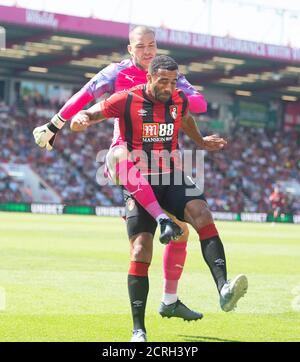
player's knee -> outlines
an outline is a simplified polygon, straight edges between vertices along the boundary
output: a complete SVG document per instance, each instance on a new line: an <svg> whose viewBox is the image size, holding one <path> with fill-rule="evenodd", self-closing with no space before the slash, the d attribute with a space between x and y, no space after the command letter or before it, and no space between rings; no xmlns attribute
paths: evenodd
<svg viewBox="0 0 300 362"><path fill-rule="evenodd" d="M138 245L134 245L131 251L131 260L137 261L140 262L145 262L150 263L151 261L151 252L145 245L139 244Z"/></svg>
<svg viewBox="0 0 300 362"><path fill-rule="evenodd" d="M118 180L116 171L116 167L118 163L127 159L128 159L128 151L126 147L124 146L118 146L111 148L108 152L106 156L106 165L110 175L112 179L115 183L118 183Z"/></svg>
<svg viewBox="0 0 300 362"><path fill-rule="evenodd" d="M152 239L148 241L148 237L143 235L141 235L136 238L134 238L130 240L131 246L130 255L131 253L131 260L135 261L142 262L150 263L152 258Z"/></svg>
<svg viewBox="0 0 300 362"><path fill-rule="evenodd" d="M203 227L206 225L213 223L213 218L211 213L208 207L204 207L206 208L202 208L199 212L199 214L197 218L197 222L199 225L199 227Z"/></svg>
<svg viewBox="0 0 300 362"><path fill-rule="evenodd" d="M116 146L111 149L112 152L111 153L112 161L116 164L121 161L128 159L128 155L129 155L127 148L124 146Z"/></svg>
<svg viewBox="0 0 300 362"><path fill-rule="evenodd" d="M194 227L197 230L209 224L213 223L213 219L212 214L207 205L206 202L200 200L198 201L197 199L197 202L193 202L189 203L186 205L186 209L185 211L189 221Z"/></svg>
<svg viewBox="0 0 300 362"><path fill-rule="evenodd" d="M124 146L115 146L109 150L106 156L106 162L108 167L111 168L115 168L116 164L120 162L127 159L129 154L127 148Z"/></svg>

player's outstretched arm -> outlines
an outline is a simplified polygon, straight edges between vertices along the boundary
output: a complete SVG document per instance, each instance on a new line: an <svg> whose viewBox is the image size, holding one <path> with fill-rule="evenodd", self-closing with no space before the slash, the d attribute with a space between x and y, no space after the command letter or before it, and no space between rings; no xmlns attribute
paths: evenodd
<svg viewBox="0 0 300 362"><path fill-rule="evenodd" d="M203 138L201 134L193 117L188 113L188 114L183 117L182 121L182 125L181 127L183 130L189 137L191 139L196 143L199 148L204 150L211 151L216 151L222 149L227 143L227 141L222 138L217 136L218 135L212 135L204 137Z"/></svg>
<svg viewBox="0 0 300 362"><path fill-rule="evenodd" d="M100 102L94 105L87 110L80 111L72 120L71 125L71 130L75 132L83 131L88 127L92 125L96 124L108 118L118 118L125 113L125 106L128 94L127 92L117 92L111 96L107 99Z"/></svg>
<svg viewBox="0 0 300 362"><path fill-rule="evenodd" d="M101 112L103 102L101 102L99 106L99 103L94 105L87 110L80 111L72 120L71 122L70 129L74 132L80 132L85 130L90 126L98 123L102 121L108 117L105 117L102 111Z"/></svg>
<svg viewBox="0 0 300 362"><path fill-rule="evenodd" d="M34 138L37 145L48 150L52 150L56 135L61 128L65 125L66 120L72 117L92 100L95 98L91 95L84 86L82 89L71 97L57 114L54 115L50 121L46 124L40 127L36 127L33 132Z"/></svg>
<svg viewBox="0 0 300 362"><path fill-rule="evenodd" d="M33 132L34 138L37 145L48 150L52 150L57 132L62 128L67 120L70 119L86 106L90 102L94 99L99 97L105 93L113 93L114 87L114 82L119 69L120 64L111 64L103 69L97 74L75 94L69 99L56 115L54 115L50 122L40 127L36 127Z"/></svg>

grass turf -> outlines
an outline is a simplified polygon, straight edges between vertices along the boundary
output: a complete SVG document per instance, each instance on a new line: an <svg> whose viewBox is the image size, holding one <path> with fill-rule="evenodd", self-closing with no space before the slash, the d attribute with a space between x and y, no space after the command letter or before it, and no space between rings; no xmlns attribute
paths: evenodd
<svg viewBox="0 0 300 362"><path fill-rule="evenodd" d="M127 291L127 274L129 262L128 244L124 221L120 218L103 218L84 216L52 216L10 213L0 213L0 341L126 341L130 339L132 326ZM201 254L196 233L191 230L187 259L184 272L179 285L179 295L182 301L193 309L204 313L204 320L188 323L178 319L162 319L157 312L159 306L162 288L162 260L163 246L155 239L154 255L150 271L150 289L147 307L146 321L149 341L175 342L220 341L300 341L300 226L289 224L268 224L217 222L226 252L229 278L244 272L249 279L249 289L245 298L241 299L235 312L225 313L220 310L217 293L213 280Z"/></svg>

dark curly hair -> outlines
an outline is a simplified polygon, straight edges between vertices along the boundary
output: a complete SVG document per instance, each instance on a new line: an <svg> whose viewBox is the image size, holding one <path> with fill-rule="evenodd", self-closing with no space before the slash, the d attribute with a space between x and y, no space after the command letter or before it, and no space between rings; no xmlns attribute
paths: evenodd
<svg viewBox="0 0 300 362"><path fill-rule="evenodd" d="M152 75L156 73L157 73L158 69L163 69L172 71L174 70L178 70L178 65L174 59L168 56L164 55L159 55L161 56L156 56L151 62L149 66L149 73Z"/></svg>

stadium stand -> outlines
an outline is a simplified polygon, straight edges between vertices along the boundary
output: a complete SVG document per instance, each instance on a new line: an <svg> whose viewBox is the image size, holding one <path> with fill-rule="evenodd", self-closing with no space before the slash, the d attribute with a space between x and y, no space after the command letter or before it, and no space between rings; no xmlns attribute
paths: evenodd
<svg viewBox="0 0 300 362"><path fill-rule="evenodd" d="M78 134L70 132L69 128L65 127L56 142L57 151L49 152L42 150L35 146L32 136L32 130L36 125L44 123L45 119L30 111L34 105L35 109L46 108L52 110L61 106L38 96L32 97L26 97L22 103L21 109L10 109L4 102L0 102L0 112L2 120L0 125L1 139L0 162L27 163L60 194L66 204L101 206L122 205L122 195L119 187L113 185L99 186L96 181L96 172L100 165L96 161L97 154L100 150L108 149L112 136L112 122L105 122L89 129L85 132ZM287 134L280 131L236 126L229 133L223 135L229 140L229 147L224 151L205 154L205 187L208 203L213 211L252 212L270 212L270 205L269 198L274 185L274 180L286 182L297 177L300 171L299 133ZM31 202L30 191L0 168L0 193L1 201ZM296 214L300 209L300 198L286 194L285 212ZM181 136L181 149L196 149L186 136Z"/></svg>
<svg viewBox="0 0 300 362"><path fill-rule="evenodd" d="M56 145L57 151L49 152L40 149L33 143L32 130L51 118L66 100L102 68L113 62L119 62L126 53L127 35L132 24L111 22L98 19L69 16L26 9L16 6L0 6L0 20L6 32L6 49L0 50L0 202L37 202L33 191L4 166L10 164L29 165L59 196L65 204L99 206L122 205L122 194L119 187L111 185L100 186L97 182L96 175L100 165L96 160L97 152L109 147L112 136L112 122L107 122L91 128L83 134L72 134L66 126L57 138ZM160 54L169 54L177 60L181 71L206 96L209 102L207 115L198 119L202 133L220 133L229 140L229 146L221 152L205 154L205 193L212 211L253 212L271 212L270 197L275 184L281 185L285 193L284 211L300 215L300 185L299 181L300 163L300 111L299 94L300 50L288 46L251 42L239 39L184 32L163 28L156 28ZM266 123L258 128L241 126L238 116L242 113L252 116L245 120L253 124L259 122ZM181 139L182 149L195 149L194 145L183 135ZM226 114L230 108L239 108L239 113L234 112L226 120ZM224 127L210 128L213 122L223 123ZM251 117L257 112L259 118Z"/></svg>

